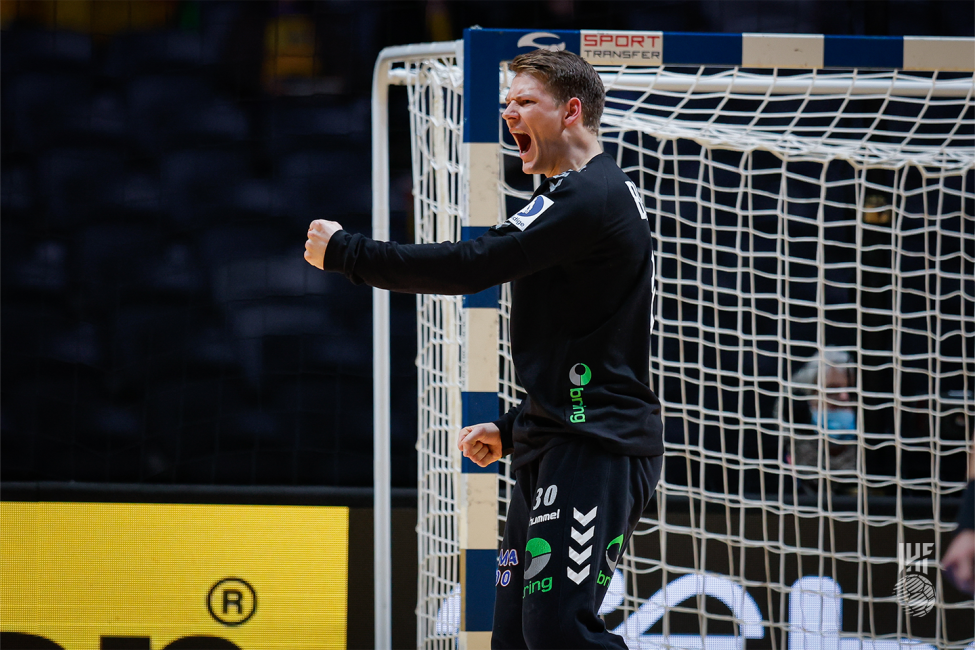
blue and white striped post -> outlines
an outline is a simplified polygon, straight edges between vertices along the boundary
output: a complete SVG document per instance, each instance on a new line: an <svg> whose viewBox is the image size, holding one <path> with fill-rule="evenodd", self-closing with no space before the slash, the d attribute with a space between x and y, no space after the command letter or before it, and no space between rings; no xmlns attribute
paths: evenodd
<svg viewBox="0 0 975 650"><path fill-rule="evenodd" d="M469 220L463 232L464 239L474 239L503 220L499 190L499 130L498 77L499 63L517 55L519 38L532 33L527 30L475 30L465 30L464 78L465 82L464 118L464 140L469 166L466 212ZM461 558L461 606L460 649L490 648L497 560L498 516L498 489L497 464L483 469L467 459L462 459L458 496L458 524ZM465 337L462 364L462 421L464 426L496 420L499 415L498 301L500 292L497 286L464 298Z"/></svg>
<svg viewBox="0 0 975 650"><path fill-rule="evenodd" d="M458 527L460 551L461 607L459 646L461 650L489 649L492 624L497 550L498 496L497 465L482 469L467 458L462 458L458 494ZM466 426L496 420L499 414L498 384L499 380L497 349L499 322L498 308L499 288L493 287L480 293L464 297L464 332L462 370L462 424ZM473 101L465 96L465 120L464 139L469 170L466 200L467 225L463 229L463 239L474 239L498 223L499 207L498 179L497 64L494 60L494 97L486 108L495 111L493 137L472 140L468 117ZM465 36L465 82L468 63L480 64L471 53L469 41Z"/></svg>

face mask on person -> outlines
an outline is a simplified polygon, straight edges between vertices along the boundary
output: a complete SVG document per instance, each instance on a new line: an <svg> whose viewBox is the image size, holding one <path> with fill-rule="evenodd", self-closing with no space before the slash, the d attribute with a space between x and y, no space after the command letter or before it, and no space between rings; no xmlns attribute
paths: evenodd
<svg viewBox="0 0 975 650"><path fill-rule="evenodd" d="M813 423L817 426L824 426L827 430L830 439L839 442L848 442L856 439L856 412L850 409L826 409L825 423L821 423L820 411L817 409L811 409Z"/></svg>

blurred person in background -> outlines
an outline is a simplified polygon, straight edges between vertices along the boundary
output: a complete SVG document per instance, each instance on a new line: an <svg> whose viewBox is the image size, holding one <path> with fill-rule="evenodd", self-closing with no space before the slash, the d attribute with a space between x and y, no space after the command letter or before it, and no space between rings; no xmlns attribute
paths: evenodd
<svg viewBox="0 0 975 650"><path fill-rule="evenodd" d="M958 524L954 537L942 559L942 566L946 575L959 590L970 595L975 595L975 448L969 456L968 479L967 487L964 492L957 520Z"/></svg>
<svg viewBox="0 0 975 650"><path fill-rule="evenodd" d="M819 356L806 362L793 375L787 389L787 394L776 402L774 413L783 433L791 435L792 440L785 443L785 463L794 466L800 494L815 494L818 477L824 477L834 494L857 494L857 453L860 436L857 421L857 405L854 397L856 381L851 354L828 347Z"/></svg>

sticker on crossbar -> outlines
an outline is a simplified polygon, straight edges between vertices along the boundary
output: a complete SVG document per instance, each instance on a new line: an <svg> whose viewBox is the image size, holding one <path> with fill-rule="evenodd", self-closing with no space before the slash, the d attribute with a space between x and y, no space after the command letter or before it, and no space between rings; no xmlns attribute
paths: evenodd
<svg viewBox="0 0 975 650"><path fill-rule="evenodd" d="M623 64L635 66L661 66L663 59L663 32L607 31L581 30L581 57L593 65L602 64Z"/></svg>

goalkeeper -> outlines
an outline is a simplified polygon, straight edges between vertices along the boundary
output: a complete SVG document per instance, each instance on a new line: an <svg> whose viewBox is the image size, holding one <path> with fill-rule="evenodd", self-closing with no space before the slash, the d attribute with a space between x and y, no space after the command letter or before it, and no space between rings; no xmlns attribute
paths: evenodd
<svg viewBox="0 0 975 650"><path fill-rule="evenodd" d="M546 177L524 209L477 239L455 243L413 245L379 242L345 231L335 222L319 220L310 225L304 259L318 268L343 273L350 281L390 290L415 293L470 294L504 282L512 281L510 332L514 364L527 398L497 421L464 427L457 442L465 456L484 467L511 451L516 482L506 524L501 558L511 580L497 584L492 643L493 648L627 648L622 639L608 632L597 613L624 548L653 493L661 471L663 451L659 402L649 386L650 332L653 326L654 264L649 223L637 189L598 143L597 134L605 99L603 84L593 67L572 53L539 50L516 57L509 66L515 74L502 116L518 147L524 172Z"/></svg>

